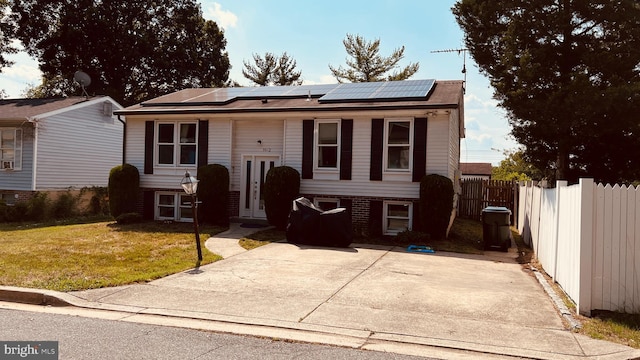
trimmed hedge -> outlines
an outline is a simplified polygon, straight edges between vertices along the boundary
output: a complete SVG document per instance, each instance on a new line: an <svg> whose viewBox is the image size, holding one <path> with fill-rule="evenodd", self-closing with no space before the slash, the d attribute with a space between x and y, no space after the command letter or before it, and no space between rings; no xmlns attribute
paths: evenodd
<svg viewBox="0 0 640 360"><path fill-rule="evenodd" d="M230 182L229 171L225 166L218 164L209 164L198 168L198 177L199 181L197 194L198 198L201 202L198 209L198 214L201 221L215 225L228 226L229 224L228 208L229 204L229 186Z"/></svg>
<svg viewBox="0 0 640 360"><path fill-rule="evenodd" d="M112 168L109 175L108 187L109 205L109 209L112 216L116 218L122 214L127 213L135 212L139 190L139 174L138 170L135 166L128 164L124 164Z"/></svg>
<svg viewBox="0 0 640 360"><path fill-rule="evenodd" d="M287 166L281 166L270 169L267 173L264 188L264 193L265 209L268 222L280 230L286 229L289 215L292 208L292 202L299 196L300 184L300 173L296 170Z"/></svg>
<svg viewBox="0 0 640 360"><path fill-rule="evenodd" d="M446 233L448 227L453 206L454 190L453 183L449 178L435 174L430 174L423 177L420 183L420 219L424 231L430 234L432 239L445 239Z"/></svg>

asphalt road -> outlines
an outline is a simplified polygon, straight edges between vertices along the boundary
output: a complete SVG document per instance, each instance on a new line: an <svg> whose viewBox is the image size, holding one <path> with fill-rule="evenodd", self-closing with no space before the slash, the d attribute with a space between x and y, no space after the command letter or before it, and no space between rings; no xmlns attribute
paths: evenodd
<svg viewBox="0 0 640 360"><path fill-rule="evenodd" d="M426 358L322 345L289 342L272 339L233 335L186 329L90 318L75 316L6 309L0 309L0 341L59 341L59 359L155 359L199 359L294 359L298 360L325 359L392 359L405 360Z"/></svg>

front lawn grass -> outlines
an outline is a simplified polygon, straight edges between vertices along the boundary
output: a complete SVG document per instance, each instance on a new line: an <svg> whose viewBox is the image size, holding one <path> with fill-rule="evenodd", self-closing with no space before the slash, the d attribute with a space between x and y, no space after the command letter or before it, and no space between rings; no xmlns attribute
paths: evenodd
<svg viewBox="0 0 640 360"><path fill-rule="evenodd" d="M147 222L138 224L120 225L112 221L82 224L64 225L38 225L2 226L0 233L0 284L12 286L47 289L61 291L71 291L113 286L149 281L195 267L197 259L195 237L192 224ZM206 226L200 229L202 243L210 236L226 229ZM210 252L202 245L203 255L202 265L222 259Z"/></svg>

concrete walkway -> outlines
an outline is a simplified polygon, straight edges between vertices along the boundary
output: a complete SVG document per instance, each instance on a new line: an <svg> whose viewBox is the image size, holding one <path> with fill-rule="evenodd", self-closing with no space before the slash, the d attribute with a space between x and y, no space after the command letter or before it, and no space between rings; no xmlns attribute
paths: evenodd
<svg viewBox="0 0 640 360"><path fill-rule="evenodd" d="M228 231L206 241L206 248L226 258L221 261L144 284L69 293L42 291L0 287L0 299L17 300L20 296L31 297L32 302L57 302L91 310L117 320L159 324L328 344L446 359L511 358L555 359L631 359L640 357L640 351L608 342L594 340L567 330L557 310L534 276L515 261L516 253L487 252L484 256L447 253L426 254L406 252L403 248L354 244L349 248L322 248L281 243L273 243L247 252L236 244L239 238L260 229L233 224Z"/></svg>

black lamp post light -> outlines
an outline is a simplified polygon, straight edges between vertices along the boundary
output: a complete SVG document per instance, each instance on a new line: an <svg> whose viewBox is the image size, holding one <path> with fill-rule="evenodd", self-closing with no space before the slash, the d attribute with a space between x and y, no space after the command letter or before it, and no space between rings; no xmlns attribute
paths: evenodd
<svg viewBox="0 0 640 360"><path fill-rule="evenodd" d="M187 194L191 196L191 203L196 243L198 258L197 266L199 266L202 260L202 252L200 242L198 226L196 194L199 180L198 180L189 173L189 171L186 171L185 175L181 182L181 185L185 192Z"/></svg>

